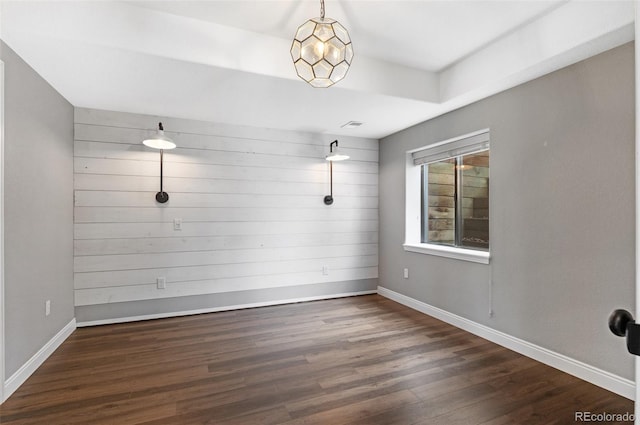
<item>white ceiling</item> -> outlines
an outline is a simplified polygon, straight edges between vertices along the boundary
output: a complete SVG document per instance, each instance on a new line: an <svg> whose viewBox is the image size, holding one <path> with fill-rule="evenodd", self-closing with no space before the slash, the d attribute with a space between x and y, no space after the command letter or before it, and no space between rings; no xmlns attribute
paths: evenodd
<svg viewBox="0 0 640 425"><path fill-rule="evenodd" d="M326 15L339 21L349 29L360 54L373 58L423 70L438 72L481 47L540 15L560 5L562 1L435 1L336 1L326 0ZM310 18L319 15L319 0L240 1L236 0L224 1L130 1L128 3L149 9L270 35L288 40L292 38L298 25Z"/></svg>
<svg viewBox="0 0 640 425"><path fill-rule="evenodd" d="M329 89L314 89L297 77L288 52L294 32L305 20L319 15L319 0L146 1L0 1L0 37L75 106L185 118L262 127L379 138L621 44L633 39L634 1L474 1L326 0L326 16L339 20L350 32L356 56L347 77ZM344 129L340 125L352 120L365 122L360 128Z"/></svg>

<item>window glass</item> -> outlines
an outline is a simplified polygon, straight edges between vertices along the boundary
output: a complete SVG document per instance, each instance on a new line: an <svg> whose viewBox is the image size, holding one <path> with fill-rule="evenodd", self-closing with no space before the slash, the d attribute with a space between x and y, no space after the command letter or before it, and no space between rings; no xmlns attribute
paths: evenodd
<svg viewBox="0 0 640 425"><path fill-rule="evenodd" d="M427 190L426 194L423 189L423 215L428 221L427 225L423 225L423 231L422 242L451 245L455 245L455 159L450 159L429 164L423 167L423 187L426 183Z"/></svg>
<svg viewBox="0 0 640 425"><path fill-rule="evenodd" d="M489 151L486 151L468 155L461 157L461 193L462 198L461 245L465 247L489 249Z"/></svg>
<svg viewBox="0 0 640 425"><path fill-rule="evenodd" d="M489 150L485 150L422 165L422 223L421 242L485 250L489 250Z"/></svg>

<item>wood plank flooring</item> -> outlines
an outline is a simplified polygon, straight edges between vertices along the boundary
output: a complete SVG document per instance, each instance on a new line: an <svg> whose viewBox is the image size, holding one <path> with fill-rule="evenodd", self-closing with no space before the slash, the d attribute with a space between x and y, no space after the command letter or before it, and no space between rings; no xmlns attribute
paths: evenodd
<svg viewBox="0 0 640 425"><path fill-rule="evenodd" d="M574 424L574 411L618 413L633 412L633 402L544 365L379 296L373 295L106 326L78 329L13 396L0 407L0 423L25 425L92 424L126 425L283 424L362 425L387 424Z"/></svg>

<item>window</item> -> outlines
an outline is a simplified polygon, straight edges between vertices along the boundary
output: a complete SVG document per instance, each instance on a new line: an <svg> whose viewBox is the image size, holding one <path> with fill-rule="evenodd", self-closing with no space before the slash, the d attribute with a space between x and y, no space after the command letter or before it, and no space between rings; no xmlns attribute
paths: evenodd
<svg viewBox="0 0 640 425"><path fill-rule="evenodd" d="M407 232L404 246L406 250L486 263L489 259L489 132L484 130L479 132L427 146L407 153Z"/></svg>
<svg viewBox="0 0 640 425"><path fill-rule="evenodd" d="M422 221L421 242L489 250L489 151L487 150L431 163L422 166Z"/></svg>

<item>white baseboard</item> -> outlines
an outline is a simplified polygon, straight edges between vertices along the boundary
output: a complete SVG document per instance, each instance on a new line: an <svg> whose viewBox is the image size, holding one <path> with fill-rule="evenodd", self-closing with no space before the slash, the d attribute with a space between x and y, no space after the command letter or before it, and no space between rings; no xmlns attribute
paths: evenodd
<svg viewBox="0 0 640 425"><path fill-rule="evenodd" d="M300 298L279 300L226 306L193 310L172 312L156 314L126 317L80 322L76 323L78 327L82 327L102 325L148 320L200 314L243 309L295 303L346 297L363 295L376 294L377 290L362 291L314 296Z"/></svg>
<svg viewBox="0 0 640 425"><path fill-rule="evenodd" d="M73 332L76 328L76 320L74 318L50 340L33 356L10 377L4 383L3 398L3 402L11 396L44 362L50 356Z"/></svg>
<svg viewBox="0 0 640 425"><path fill-rule="evenodd" d="M635 383L627 379L539 346L454 314L383 287L378 286L378 294L457 327L533 359L572 375L632 400L635 396Z"/></svg>

